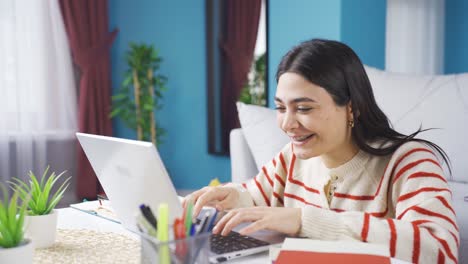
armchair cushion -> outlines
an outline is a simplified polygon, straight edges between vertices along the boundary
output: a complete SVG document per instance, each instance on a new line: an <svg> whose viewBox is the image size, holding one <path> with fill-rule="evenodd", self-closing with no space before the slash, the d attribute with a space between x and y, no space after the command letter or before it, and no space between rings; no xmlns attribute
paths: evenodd
<svg viewBox="0 0 468 264"><path fill-rule="evenodd" d="M276 119L276 111L272 109L253 105L249 105L239 102L238 101L237 108L240 122L245 139L253 157L258 171L268 162L289 142L288 136L278 127Z"/></svg>

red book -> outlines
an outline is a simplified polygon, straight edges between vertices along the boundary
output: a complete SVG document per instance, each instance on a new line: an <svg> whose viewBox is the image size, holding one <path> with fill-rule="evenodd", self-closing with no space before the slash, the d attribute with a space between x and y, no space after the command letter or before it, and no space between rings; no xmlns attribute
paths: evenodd
<svg viewBox="0 0 468 264"><path fill-rule="evenodd" d="M385 246L377 244L373 244L356 241L327 241L299 238L286 238L276 259L275 264L281 264L292 263L296 264L307 263L318 263L335 264L348 263L369 264L377 263L390 264L391 261L388 250Z"/></svg>
<svg viewBox="0 0 468 264"><path fill-rule="evenodd" d="M390 264L390 258L384 256L363 254L347 253L327 253L323 252L303 251L281 250L280 254L274 264L287 264L291 263L298 264L320 263L333 264L352 263L367 264L373 264L377 263L382 264Z"/></svg>

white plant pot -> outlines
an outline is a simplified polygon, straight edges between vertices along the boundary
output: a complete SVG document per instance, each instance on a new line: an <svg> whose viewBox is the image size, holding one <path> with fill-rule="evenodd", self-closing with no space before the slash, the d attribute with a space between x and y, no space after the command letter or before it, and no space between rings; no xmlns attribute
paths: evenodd
<svg viewBox="0 0 468 264"><path fill-rule="evenodd" d="M57 224L57 220L58 214L56 210L52 210L50 214L46 215L28 216L25 217L25 225L26 229L25 236L31 239L34 245L34 248L45 248L49 247L54 243L56 238Z"/></svg>
<svg viewBox="0 0 468 264"><path fill-rule="evenodd" d="M24 240L19 246L11 248L1 248L0 246L0 263L6 263L25 264L29 264L33 263L33 260L34 250L32 241L29 239L24 239Z"/></svg>

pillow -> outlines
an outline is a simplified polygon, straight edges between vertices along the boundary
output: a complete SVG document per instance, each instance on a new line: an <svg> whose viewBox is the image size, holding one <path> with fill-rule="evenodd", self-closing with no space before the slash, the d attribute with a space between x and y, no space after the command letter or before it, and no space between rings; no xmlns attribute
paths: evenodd
<svg viewBox="0 0 468 264"><path fill-rule="evenodd" d="M379 70L369 67L365 68L371 82L377 103L391 121L397 131L406 134L410 134L416 131L421 124L423 128L439 128L421 133L416 137L428 140L440 146L448 155L452 163L452 179L456 181L468 182L468 164L465 157L466 149L468 149L468 140L464 139L468 132L468 74L434 75L422 75L394 73Z"/></svg>
<svg viewBox="0 0 468 264"><path fill-rule="evenodd" d="M237 102L237 109L241 126L244 136L254 158L258 170L260 171L265 164L271 161L280 150L290 141L288 136L278 127L276 119L276 111L268 108L254 105L250 105L239 102Z"/></svg>

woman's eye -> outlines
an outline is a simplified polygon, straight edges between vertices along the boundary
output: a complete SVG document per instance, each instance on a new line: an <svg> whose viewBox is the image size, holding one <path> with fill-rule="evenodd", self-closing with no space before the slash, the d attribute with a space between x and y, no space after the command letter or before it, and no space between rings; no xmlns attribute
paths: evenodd
<svg viewBox="0 0 468 264"><path fill-rule="evenodd" d="M286 108L281 106L276 106L275 109L276 110L280 112L284 112Z"/></svg>
<svg viewBox="0 0 468 264"><path fill-rule="evenodd" d="M312 107L298 107L297 110L299 112L307 112L313 109Z"/></svg>

